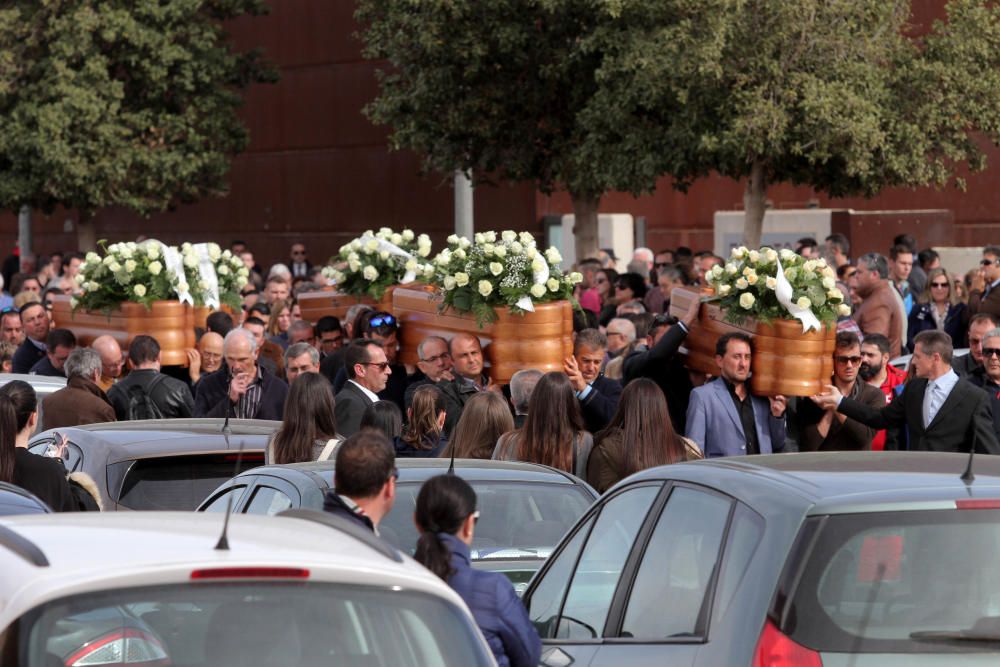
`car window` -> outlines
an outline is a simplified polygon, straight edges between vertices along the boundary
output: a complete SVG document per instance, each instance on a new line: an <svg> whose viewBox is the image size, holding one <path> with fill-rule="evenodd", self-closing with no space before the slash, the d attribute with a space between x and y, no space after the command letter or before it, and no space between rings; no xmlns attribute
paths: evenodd
<svg viewBox="0 0 1000 667"><path fill-rule="evenodd" d="M970 650L974 646L996 649L996 619L1000 617L1000 570L997 566L997 555L1000 551L1000 510L980 509L972 510L901 511L829 516L824 522L784 615L796 621L783 629L796 642L817 651L864 653L950 653Z"/></svg>
<svg viewBox="0 0 1000 667"><path fill-rule="evenodd" d="M237 454L219 454L215 453L157 457L120 462L109 466L108 481L117 478L122 479L117 502L131 510L195 510L210 493L223 483L242 471L261 465L264 459L261 452L240 456L240 466L236 466Z"/></svg>
<svg viewBox="0 0 1000 667"><path fill-rule="evenodd" d="M240 501L246 489L245 485L231 486L217 495L201 510L207 512L217 512L221 513L226 512L228 508L234 509L238 507ZM229 504L230 497L232 497L232 502L231 507Z"/></svg>
<svg viewBox="0 0 1000 667"><path fill-rule="evenodd" d="M618 494L604 504L582 552L571 581L555 633L557 639L591 639L601 637L607 616L621 575L637 534L649 509L660 490L660 485L635 487Z"/></svg>
<svg viewBox="0 0 1000 667"><path fill-rule="evenodd" d="M532 593L528 606L529 616L542 638L554 638L559 618L558 614L583 544L596 518L592 515L576 532L573 537L551 563Z"/></svg>
<svg viewBox="0 0 1000 667"><path fill-rule="evenodd" d="M740 585L745 579L745 574L757 549L760 544L764 529L764 522L762 518L743 504L737 503L735 508L726 543L713 612L713 618L718 619L724 618Z"/></svg>
<svg viewBox="0 0 1000 667"><path fill-rule="evenodd" d="M264 486L259 486L254 492L245 512L252 514L263 514L272 516L293 507L292 499L285 493L275 488Z"/></svg>
<svg viewBox="0 0 1000 667"><path fill-rule="evenodd" d="M223 585L211 584L149 587L93 593L47 603L15 622L19 660L8 667L48 667L52 665L102 665L117 664L225 667L260 665L325 665L378 667L467 665L477 667L493 664L471 621L454 606L438 598L418 592L347 584L235 582Z"/></svg>
<svg viewBox="0 0 1000 667"><path fill-rule="evenodd" d="M646 548L626 608L620 636L648 640L659 640L700 635L699 620L717 562L731 507L731 501L721 496L685 487L677 487L672 491Z"/></svg>

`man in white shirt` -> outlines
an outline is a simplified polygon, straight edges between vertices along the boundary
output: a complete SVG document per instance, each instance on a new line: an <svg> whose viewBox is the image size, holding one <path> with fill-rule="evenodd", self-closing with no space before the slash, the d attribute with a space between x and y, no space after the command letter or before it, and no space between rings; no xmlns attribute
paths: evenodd
<svg viewBox="0 0 1000 667"><path fill-rule="evenodd" d="M368 406L380 400L377 394L384 389L392 371L381 344L371 339L362 339L352 342L345 352L344 364L348 380L335 399L335 412L338 434L347 437L359 431L362 417Z"/></svg>

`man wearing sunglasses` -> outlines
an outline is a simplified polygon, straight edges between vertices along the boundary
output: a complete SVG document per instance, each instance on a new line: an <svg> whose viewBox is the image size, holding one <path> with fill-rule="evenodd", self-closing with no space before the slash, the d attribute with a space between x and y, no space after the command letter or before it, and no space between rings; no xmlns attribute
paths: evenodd
<svg viewBox="0 0 1000 667"><path fill-rule="evenodd" d="M994 429L1000 439L1000 328L994 328L985 334L982 345L982 353L983 363L982 372L970 375L968 379L973 384L982 388L989 395L993 416Z"/></svg>
<svg viewBox="0 0 1000 667"><path fill-rule="evenodd" d="M385 359L391 372L384 386L376 392L379 400L393 401L405 414L405 394L411 373L407 367L397 362L399 348L398 335L398 320L389 312L370 312L361 316L358 321L358 338L371 340L382 347ZM346 371L348 367L345 361L344 367L338 369L332 380L334 392L339 393L344 387L349 377ZM328 365L325 367L321 366L321 372L327 373L332 367Z"/></svg>
<svg viewBox="0 0 1000 667"><path fill-rule="evenodd" d="M987 313L1000 318L1000 246L988 246L983 249L983 257L980 264L986 287L981 291L977 289L970 294L969 305L971 314Z"/></svg>
<svg viewBox="0 0 1000 667"><path fill-rule="evenodd" d="M795 420L797 426L800 451L845 451L870 449L876 430L833 409L823 410L808 398L802 398L798 403ZM860 380L859 373L862 361L860 339L853 332L839 332L836 338L835 351L833 355L834 365L833 383L843 395L860 402L874 410L880 410L885 404L885 399L880 389Z"/></svg>
<svg viewBox="0 0 1000 667"><path fill-rule="evenodd" d="M297 242L292 245L290 251L290 259L288 265L292 273L292 278L308 278L312 265L308 260L306 248L303 243Z"/></svg>
<svg viewBox="0 0 1000 667"><path fill-rule="evenodd" d="M338 434L342 436L351 436L359 431L362 418L367 407L380 400L378 393L385 389L388 380L393 372L381 344L373 339L361 339L352 342L346 350L344 358L347 381L335 397L335 412Z"/></svg>

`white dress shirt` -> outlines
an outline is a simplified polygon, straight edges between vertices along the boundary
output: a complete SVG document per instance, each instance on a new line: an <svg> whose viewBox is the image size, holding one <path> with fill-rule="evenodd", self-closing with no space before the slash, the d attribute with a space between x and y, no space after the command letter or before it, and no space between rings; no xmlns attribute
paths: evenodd
<svg viewBox="0 0 1000 667"><path fill-rule="evenodd" d="M928 381L923 400L923 409L924 425L926 429L933 421L938 412L959 380L958 376L953 370L949 369L946 373L933 380Z"/></svg>

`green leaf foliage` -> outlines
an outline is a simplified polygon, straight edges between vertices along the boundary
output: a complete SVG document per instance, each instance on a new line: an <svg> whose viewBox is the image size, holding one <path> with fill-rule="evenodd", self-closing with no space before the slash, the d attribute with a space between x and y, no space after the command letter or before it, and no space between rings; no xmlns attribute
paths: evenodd
<svg viewBox="0 0 1000 667"><path fill-rule="evenodd" d="M248 135L236 112L241 104L240 90L252 83L276 79L257 52L236 52L229 43L220 21L265 11L263 0L14 0L0 9L0 207L16 210L23 204L49 211L58 205L79 210L87 217L104 206L123 205L143 214L163 210L174 204L225 192L230 158L247 146Z"/></svg>

